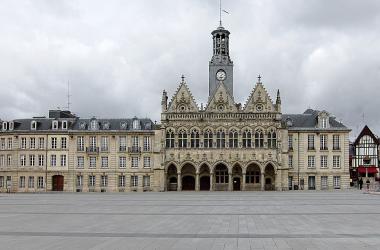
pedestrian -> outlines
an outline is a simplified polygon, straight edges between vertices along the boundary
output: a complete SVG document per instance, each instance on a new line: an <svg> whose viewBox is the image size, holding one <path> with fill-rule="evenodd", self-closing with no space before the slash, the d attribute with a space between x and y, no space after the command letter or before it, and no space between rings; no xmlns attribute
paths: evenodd
<svg viewBox="0 0 380 250"><path fill-rule="evenodd" d="M367 186L367 190L369 190L370 182L370 180L368 178L366 182Z"/></svg>
<svg viewBox="0 0 380 250"><path fill-rule="evenodd" d="M360 178L359 183L359 189L361 190L363 185L363 181L362 178Z"/></svg>

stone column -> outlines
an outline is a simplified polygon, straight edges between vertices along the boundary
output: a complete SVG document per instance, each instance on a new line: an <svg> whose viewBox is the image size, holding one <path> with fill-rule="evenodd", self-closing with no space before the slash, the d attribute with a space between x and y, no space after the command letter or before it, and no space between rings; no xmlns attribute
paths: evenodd
<svg viewBox="0 0 380 250"><path fill-rule="evenodd" d="M246 173L243 173L242 176L243 180L242 181L242 191L245 191L246 189Z"/></svg>
<svg viewBox="0 0 380 250"><path fill-rule="evenodd" d="M232 191L233 189L232 177L232 173L229 173L229 178L228 187L228 191Z"/></svg>
<svg viewBox="0 0 380 250"><path fill-rule="evenodd" d="M196 173L195 184L195 191L199 191L200 189L200 180L199 173Z"/></svg>
<svg viewBox="0 0 380 250"><path fill-rule="evenodd" d="M181 173L178 173L177 176L177 191L181 191L182 190L181 177Z"/></svg>
<svg viewBox="0 0 380 250"><path fill-rule="evenodd" d="M265 181L264 178L264 174L262 171L261 176L261 191L264 191L265 187L264 185Z"/></svg>
<svg viewBox="0 0 380 250"><path fill-rule="evenodd" d="M213 191L213 173L210 173L210 191Z"/></svg>

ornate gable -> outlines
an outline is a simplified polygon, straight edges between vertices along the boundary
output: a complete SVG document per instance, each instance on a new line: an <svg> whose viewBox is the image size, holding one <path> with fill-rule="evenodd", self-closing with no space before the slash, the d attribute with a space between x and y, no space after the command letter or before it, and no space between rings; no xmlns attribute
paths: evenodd
<svg viewBox="0 0 380 250"><path fill-rule="evenodd" d="M166 112L181 112L179 113L186 112L198 112L199 110L197 105L186 83L187 82L182 81L172 99L170 103L169 104L168 111Z"/></svg>
<svg viewBox="0 0 380 250"><path fill-rule="evenodd" d="M261 82L258 82L253 90L246 103L243 109L243 111L248 112L276 112L275 107L273 104L271 99Z"/></svg>
<svg viewBox="0 0 380 250"><path fill-rule="evenodd" d="M209 101L205 110L207 112L237 112L238 110L236 106L232 96L229 93L225 85L221 82L220 82L216 90L213 95L209 100Z"/></svg>

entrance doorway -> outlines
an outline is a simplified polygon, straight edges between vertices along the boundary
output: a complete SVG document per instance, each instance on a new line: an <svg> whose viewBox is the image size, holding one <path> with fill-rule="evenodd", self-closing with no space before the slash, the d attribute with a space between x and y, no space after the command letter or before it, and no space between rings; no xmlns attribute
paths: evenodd
<svg viewBox="0 0 380 250"><path fill-rule="evenodd" d="M203 191L209 191L210 189L210 177L208 176L204 176L200 177L200 190Z"/></svg>
<svg viewBox="0 0 380 250"><path fill-rule="evenodd" d="M241 186L240 179L239 177L235 177L233 180L233 191L238 191L242 190L240 188Z"/></svg>
<svg viewBox="0 0 380 250"><path fill-rule="evenodd" d="M195 189L195 178L192 176L184 176L182 179L182 190L187 191L194 191Z"/></svg>
<svg viewBox="0 0 380 250"><path fill-rule="evenodd" d="M54 175L52 178L52 191L63 191L64 183L64 176L60 175Z"/></svg>

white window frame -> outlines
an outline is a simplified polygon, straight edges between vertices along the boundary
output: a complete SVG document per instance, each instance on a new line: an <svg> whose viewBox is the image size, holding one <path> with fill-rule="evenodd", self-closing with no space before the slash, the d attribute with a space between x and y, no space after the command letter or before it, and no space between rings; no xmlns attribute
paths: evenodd
<svg viewBox="0 0 380 250"><path fill-rule="evenodd" d="M91 169L95 169L96 167L96 157L92 156L90 156L89 159L89 168Z"/></svg>
<svg viewBox="0 0 380 250"><path fill-rule="evenodd" d="M321 189L324 190L328 189L328 176L321 176Z"/></svg>
<svg viewBox="0 0 380 250"><path fill-rule="evenodd" d="M107 187L108 185L108 175L101 175L101 187Z"/></svg>
<svg viewBox="0 0 380 250"><path fill-rule="evenodd" d="M333 168L340 168L341 166L341 162L340 157L341 159L340 155L333 155Z"/></svg>
<svg viewBox="0 0 380 250"><path fill-rule="evenodd" d="M138 187L138 176L136 175L132 175L131 178L131 187Z"/></svg>
<svg viewBox="0 0 380 250"><path fill-rule="evenodd" d="M37 188L41 189L44 188L44 177L42 176L38 176L37 181Z"/></svg>
<svg viewBox="0 0 380 250"><path fill-rule="evenodd" d="M328 155L321 155L320 158L320 168L323 169L327 169L328 167Z"/></svg>
<svg viewBox="0 0 380 250"><path fill-rule="evenodd" d="M125 175L119 175L118 178L118 187L125 187L126 186L125 183Z"/></svg>
<svg viewBox="0 0 380 250"><path fill-rule="evenodd" d="M293 164L293 155L288 155L288 167L292 169L294 167Z"/></svg>
<svg viewBox="0 0 380 250"><path fill-rule="evenodd" d="M151 179L149 175L145 175L147 176L143 176L143 187L150 187L150 179Z"/></svg>
<svg viewBox="0 0 380 250"><path fill-rule="evenodd" d="M61 140L61 149L67 149L67 138L66 137L62 137Z"/></svg>
<svg viewBox="0 0 380 250"><path fill-rule="evenodd" d="M39 149L44 149L45 147L45 138L43 137L39 137L39 143L38 147L39 145Z"/></svg>
<svg viewBox="0 0 380 250"><path fill-rule="evenodd" d="M58 130L59 126L58 127L58 122L59 121L56 120L52 121L52 130Z"/></svg>
<svg viewBox="0 0 380 250"><path fill-rule="evenodd" d="M108 156L102 156L101 159L101 168L108 168Z"/></svg>
<svg viewBox="0 0 380 250"><path fill-rule="evenodd" d="M57 159L57 158L55 154L51 154L53 155L50 155L50 166L53 167L57 166L57 161L56 163Z"/></svg>
<svg viewBox="0 0 380 250"><path fill-rule="evenodd" d="M151 168L151 157L149 156L144 156L143 159L143 167L146 168Z"/></svg>
<svg viewBox="0 0 380 250"><path fill-rule="evenodd" d="M132 156L131 159L131 168L138 168L139 166L139 157L135 156Z"/></svg>
<svg viewBox="0 0 380 250"><path fill-rule="evenodd" d="M122 169L126 168L126 157L124 156L119 156L119 168L123 168Z"/></svg>
<svg viewBox="0 0 380 250"><path fill-rule="evenodd" d="M84 156L77 156L77 169L83 169L84 167Z"/></svg>
<svg viewBox="0 0 380 250"><path fill-rule="evenodd" d="M309 155L308 158L308 164L307 168L312 169L316 168L315 167L315 156L313 155Z"/></svg>
<svg viewBox="0 0 380 250"><path fill-rule="evenodd" d="M30 139L29 137L29 145L30 149L36 149L36 138L35 137L31 137Z"/></svg>
<svg viewBox="0 0 380 250"><path fill-rule="evenodd" d="M58 141L57 137L51 137L51 149L57 149L57 141Z"/></svg>
<svg viewBox="0 0 380 250"><path fill-rule="evenodd" d="M36 130L37 128L37 122L35 121L31 121L31 130Z"/></svg>
<svg viewBox="0 0 380 250"><path fill-rule="evenodd" d="M20 165L21 167L25 167L26 165L26 155L20 155Z"/></svg>
<svg viewBox="0 0 380 250"><path fill-rule="evenodd" d="M6 131L8 128L8 123L7 122L3 122L2 125L2 131Z"/></svg>
<svg viewBox="0 0 380 250"><path fill-rule="evenodd" d="M28 188L35 188L35 185L34 176L29 176L28 181Z"/></svg>
<svg viewBox="0 0 380 250"><path fill-rule="evenodd" d="M30 166L35 166L35 155L31 154L33 155L29 155L29 160Z"/></svg>
<svg viewBox="0 0 380 250"><path fill-rule="evenodd" d="M63 122L62 120L62 125L61 126L62 130L67 130L68 128L68 123L65 119Z"/></svg>
<svg viewBox="0 0 380 250"><path fill-rule="evenodd" d="M339 176L333 176L333 185L334 189L340 189L341 187L341 177Z"/></svg>
<svg viewBox="0 0 380 250"><path fill-rule="evenodd" d="M26 149L27 147L27 138L25 137L21 137L21 149Z"/></svg>
<svg viewBox="0 0 380 250"><path fill-rule="evenodd" d="M67 163L67 156L65 155L61 155L60 157L61 167L65 167Z"/></svg>

